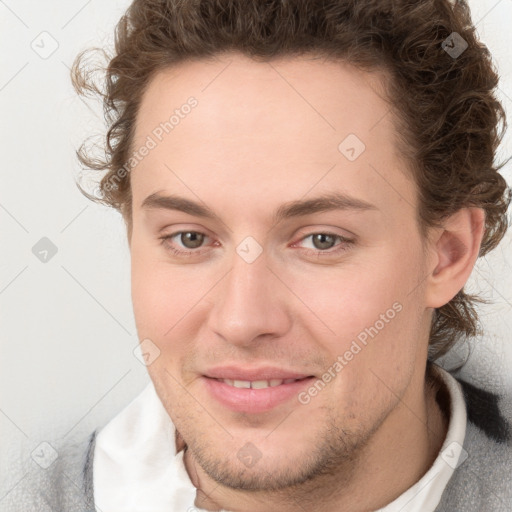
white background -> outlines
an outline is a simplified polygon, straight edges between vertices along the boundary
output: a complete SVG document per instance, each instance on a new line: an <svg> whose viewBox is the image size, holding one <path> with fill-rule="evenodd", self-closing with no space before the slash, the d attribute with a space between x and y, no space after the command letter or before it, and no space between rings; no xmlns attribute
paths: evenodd
<svg viewBox="0 0 512 512"><path fill-rule="evenodd" d="M146 369L132 353L138 342L130 302L129 255L123 224L118 213L86 201L74 184L79 168L74 152L85 137L103 130L98 106L87 107L75 94L70 83L69 68L79 50L112 42L113 27L130 2L123 0L78 0L37 2L0 0L0 44L1 172L0 203L1 249L0 272L1 357L0 362L0 430L5 456L6 450L26 458L43 441L88 433L109 420L149 383ZM511 273L512 236L510 232L497 251L478 263L470 282L470 288L480 289L494 304L481 309L486 338L478 341L463 374L485 388L512 387L512 278ZM499 95L512 121L512 71L511 44L512 0L474 0L470 2L480 38L491 49L501 77ZM0 509L2 497L21 481L24 475L6 456L1 457ZM31 248L43 237L48 237L59 250L46 264L35 257ZM55 53L43 60L32 47L41 43L43 37L46 49L58 43ZM498 157L512 154L512 128ZM510 163L502 172L511 184L512 170Z"/></svg>

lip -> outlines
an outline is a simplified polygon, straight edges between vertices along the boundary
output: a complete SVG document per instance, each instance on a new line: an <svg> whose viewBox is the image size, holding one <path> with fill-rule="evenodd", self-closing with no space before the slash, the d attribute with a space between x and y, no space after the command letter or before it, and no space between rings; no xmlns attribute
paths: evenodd
<svg viewBox="0 0 512 512"><path fill-rule="evenodd" d="M302 378L293 382L263 389L241 388L234 387L214 378L203 376L202 378L209 395L224 407L234 412L238 412L254 414L267 412L283 404L295 400L299 405L298 395L315 380L315 377L309 376ZM271 378L284 378L279 376L273 377L262 378L260 373L258 379L241 378L235 380L268 380Z"/></svg>
<svg viewBox="0 0 512 512"><path fill-rule="evenodd" d="M289 379L303 379L307 377L311 377L311 374L304 373L300 373L280 368L270 366L258 367L243 367L231 365L226 365L209 369L204 375L209 378L216 379L225 379L249 381L280 379L284 380Z"/></svg>

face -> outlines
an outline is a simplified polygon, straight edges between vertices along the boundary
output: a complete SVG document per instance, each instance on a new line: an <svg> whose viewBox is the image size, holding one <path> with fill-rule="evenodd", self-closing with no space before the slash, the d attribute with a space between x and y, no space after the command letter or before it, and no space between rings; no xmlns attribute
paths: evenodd
<svg viewBox="0 0 512 512"><path fill-rule="evenodd" d="M278 60L271 64L253 61L238 54L228 54L211 61L188 62L156 74L145 92L137 121L134 150L152 141L150 149L132 171L133 223L131 238L133 304L139 338L152 348L148 371L161 400L193 456L207 475L228 487L243 489L278 489L303 482L336 467L348 470L383 429L401 429L399 400L420 396L426 355L428 317L422 281L428 264L416 218L416 188L397 152L393 120L376 75L363 73L347 65L310 58ZM174 112L172 126L164 124Z"/></svg>

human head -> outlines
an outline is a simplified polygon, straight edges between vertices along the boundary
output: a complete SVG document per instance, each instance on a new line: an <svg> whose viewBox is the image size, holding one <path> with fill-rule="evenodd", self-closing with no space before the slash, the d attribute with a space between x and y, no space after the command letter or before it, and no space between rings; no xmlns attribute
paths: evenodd
<svg viewBox="0 0 512 512"><path fill-rule="evenodd" d="M132 257L132 291L138 336L158 348L160 355L147 367L160 399L199 465L210 477L228 487L256 491L279 490L337 470L348 477L364 456L374 458L377 464L407 455L387 439L400 439L406 447L417 440L417 418L428 431L432 408L422 402L428 341L433 357L447 350L458 334L471 334L475 327L471 301L461 292L477 256L496 246L506 227L507 189L493 162L503 110L492 94L497 78L485 48L476 42L465 3L420 2L413 8L399 2L358 2L253 4L231 2L229 12L219 3L135 1L118 26L116 54L108 64L105 104L111 125L107 138L107 162L82 161L108 171L102 182L103 201L120 209L126 221ZM295 401L258 414L243 409L234 413L211 399L208 391L224 364L247 367L264 380L261 367L271 365L307 376L317 383ZM297 212L301 208L285 204L329 191L344 193L347 209L334 213L324 208L306 217L286 217L276 223L272 212ZM345 249L334 257L306 256L295 249L300 237L316 232L340 235ZM202 252L172 253L178 222L216 242ZM469 46L456 58L441 47L452 32L460 33ZM352 161L338 146L351 133L367 148ZM84 90L94 88L80 72L80 59L75 66L75 83ZM169 208L172 193L198 204L179 203L188 213ZM244 468L242 457L246 451L263 459L255 468ZM164 137L161 124L174 109L175 127ZM243 259L242 249L253 253L254 262ZM415 418L404 404L419 409ZM307 219L320 228L304 228ZM208 217L200 212L207 206L213 214Z"/></svg>
<svg viewBox="0 0 512 512"><path fill-rule="evenodd" d="M499 243L507 227L506 211L509 201L508 189L493 158L500 141L499 124L505 125L505 113L493 94L499 80L487 48L477 40L466 1L423 0L412 6L407 2L376 1L360 2L345 0L326 2L305 1L260 3L232 2L227 13L223 2L152 0L135 0L117 26L115 52L106 69L106 88L95 84L86 61L88 51L78 57L73 68L74 85L81 94L94 92L102 96L109 126L103 159L88 153L87 145L82 146L78 156L86 167L106 172L100 186L100 201L122 211L130 235L131 214L130 169L135 166L133 139L138 109L143 94L150 80L158 71L190 59L210 58L227 50L233 50L262 61L307 53L348 62L361 69L381 71L386 78L384 84L397 128L397 152L407 161L419 191L418 217L423 228L438 225L443 219L464 206L482 207L485 211L487 224L479 255L484 255ZM447 352L457 339L477 333L476 298L461 290L451 301L435 310L430 337L430 355L433 359ZM441 45L453 32L460 34L469 46L456 58L451 58Z"/></svg>

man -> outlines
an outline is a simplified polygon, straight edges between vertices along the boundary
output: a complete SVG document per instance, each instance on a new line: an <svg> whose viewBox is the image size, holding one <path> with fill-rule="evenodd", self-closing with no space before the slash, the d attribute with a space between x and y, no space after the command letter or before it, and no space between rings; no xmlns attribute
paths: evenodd
<svg viewBox="0 0 512 512"><path fill-rule="evenodd" d="M100 189L104 202L119 209L126 222L132 260L132 296L139 339L152 384L124 410L61 461L30 498L42 510L161 511L165 510L300 511L512 511L510 428L499 408L499 397L456 379L433 362L459 339L476 334L474 302L463 290L477 258L497 246L505 231L509 192L493 161L500 139L497 127L505 113L492 94L497 82L487 50L477 42L465 2L433 1L282 1L256 2L135 0L117 28L116 55L108 65L104 102L111 115L107 157ZM81 74L79 58L74 69L77 88L89 87ZM84 147L81 162L93 164Z"/></svg>

